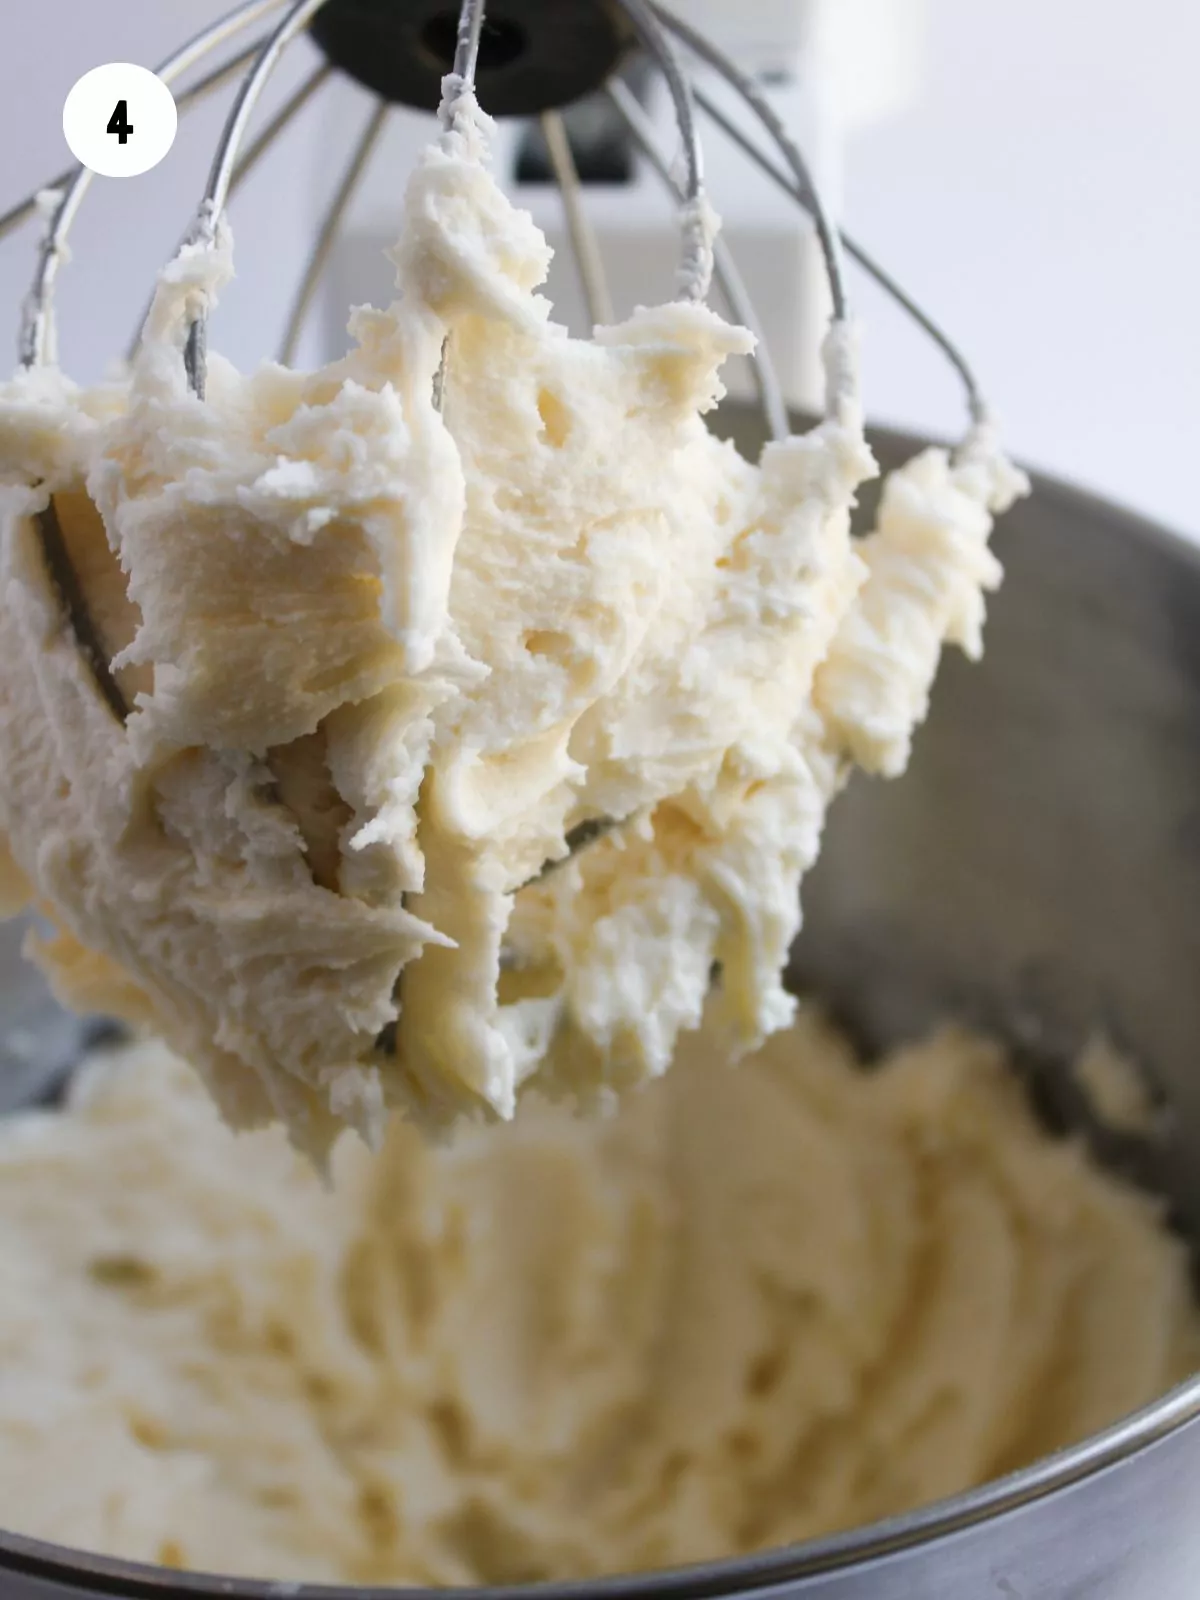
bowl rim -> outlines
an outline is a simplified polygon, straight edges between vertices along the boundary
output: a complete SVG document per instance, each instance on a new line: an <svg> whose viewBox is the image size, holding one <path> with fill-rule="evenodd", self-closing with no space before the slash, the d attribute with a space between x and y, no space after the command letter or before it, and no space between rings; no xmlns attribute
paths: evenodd
<svg viewBox="0 0 1200 1600"><path fill-rule="evenodd" d="M1129 1463L1181 1429L1200 1426L1200 1375L1199 1371L1155 1401L1081 1441L1000 1478L904 1514L825 1537L718 1561L568 1582L440 1588L317 1584L227 1577L122 1560L0 1530L0 1573L51 1582L76 1592L132 1600L164 1600L167 1595L199 1600L380 1600L558 1600L695 1600L745 1594L865 1565L881 1558L929 1545L1069 1489L1107 1469ZM1039 469L1028 469L1035 496L1061 499L1200 571L1200 544L1105 496ZM901 429L872 425L868 435L891 453L907 455L944 442ZM812 420L797 415L794 420L801 428Z"/></svg>

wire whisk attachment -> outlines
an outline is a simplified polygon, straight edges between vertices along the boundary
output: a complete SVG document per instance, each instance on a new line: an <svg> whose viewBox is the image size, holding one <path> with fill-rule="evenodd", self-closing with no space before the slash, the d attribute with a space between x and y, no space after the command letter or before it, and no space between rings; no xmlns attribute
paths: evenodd
<svg viewBox="0 0 1200 1600"><path fill-rule="evenodd" d="M782 438L789 432L786 404L753 306L730 250L721 242L705 190L701 115L812 218L825 270L833 323L846 325L852 316L844 263L847 256L870 275L943 353L963 384L972 429L984 422L988 411L974 373L959 348L871 254L837 227L801 151L758 84L697 30L654 0L560 0L551 12L526 0L406 0L246 0L167 57L155 70L170 85L244 31L266 21L267 31L178 93L179 110L184 112L242 74L217 144L203 193L183 243L206 250L215 244L225 210L242 182L285 134L328 78L346 72L373 93L372 106L320 225L293 300L278 355L285 362L292 360L341 226L383 136L389 112L396 104L438 109L446 125L463 93L477 93L485 110L540 118L553 173L563 193L568 235L593 324L611 321L612 307L602 260L561 118L562 107L592 90L604 93L643 160L657 172L677 209L681 232L676 294L684 301L705 301L714 279L730 316L756 333L755 380L769 437ZM39 195L54 198L21 322L18 359L25 369L55 360L54 298L70 232L91 184L91 173L80 166L59 174L0 217L0 237L37 213ZM326 56L254 139L247 141L258 103L285 53L307 31ZM621 69L636 53L659 74L673 109L678 149L662 151L642 103L624 80ZM207 312L201 309L188 328L183 357L190 388L203 397L207 374ZM746 108L761 137L747 132L694 76L689 62L724 81ZM836 407L854 376L836 368L836 354L826 404Z"/></svg>

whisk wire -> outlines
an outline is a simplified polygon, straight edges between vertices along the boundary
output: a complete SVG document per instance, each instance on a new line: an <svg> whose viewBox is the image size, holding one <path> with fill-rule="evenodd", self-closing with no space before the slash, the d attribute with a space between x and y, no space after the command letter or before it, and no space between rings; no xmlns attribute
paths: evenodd
<svg viewBox="0 0 1200 1600"><path fill-rule="evenodd" d="M783 122L753 79L691 26L660 5L655 4L654 9L664 26L695 55L727 82L746 103L767 132L795 177L799 189L806 195L817 233L830 291L834 322L845 323L849 320L849 307L839 237L805 159ZM851 396L853 385L851 374L839 366L830 372L828 404L834 408Z"/></svg>
<svg viewBox="0 0 1200 1600"><path fill-rule="evenodd" d="M463 94L474 91L485 11L485 0L463 0L459 16L455 52L452 71L456 84L456 91L449 96L442 110L443 123L448 126L455 101Z"/></svg>
<svg viewBox="0 0 1200 1600"><path fill-rule="evenodd" d="M745 101L770 135L794 174L798 184L808 197L825 262L835 320L845 321L849 313L840 248L837 234L805 158L771 104L752 78L700 33L661 5L655 4L654 9L666 28L684 43L688 49L726 81Z"/></svg>
<svg viewBox="0 0 1200 1600"><path fill-rule="evenodd" d="M233 172L229 192L231 199L275 143L316 92L332 75L332 67L326 62L314 69L288 98L240 158ZM126 351L126 359L131 362L142 339L153 301L152 293L144 308L135 333ZM264 42L260 41L239 59L243 64L257 54ZM223 81L233 74L228 62L222 73Z"/></svg>
<svg viewBox="0 0 1200 1600"><path fill-rule="evenodd" d="M58 271L64 259L68 234L94 175L82 165L74 170L62 193L40 247L33 283L23 309L19 348L19 363L27 369L43 364L53 353L53 297ZM192 37L155 69L157 75L168 85L220 45L276 8L281 0L247 0Z"/></svg>
<svg viewBox="0 0 1200 1600"><path fill-rule="evenodd" d="M786 438L790 431L785 400L752 299L746 289L731 252L718 234L714 241L714 274L732 319L744 326L755 336L756 344L751 363L769 436L776 441ZM652 126L635 95L618 79L606 85L606 96L618 113L638 149L677 201L681 196L680 188L664 158L655 146Z"/></svg>
<svg viewBox="0 0 1200 1600"><path fill-rule="evenodd" d="M241 155L234 168L229 187L230 200L313 96L334 75L330 63L322 62L302 81Z"/></svg>
<svg viewBox="0 0 1200 1600"><path fill-rule="evenodd" d="M614 319L613 306L598 240L587 211L565 124L560 112L548 111L541 114L540 122L552 171L561 194L567 229L591 327L611 324Z"/></svg>
<svg viewBox="0 0 1200 1600"><path fill-rule="evenodd" d="M914 321L942 352L962 381L972 424L986 420L988 408L974 371L956 344L882 265L860 244L844 230L839 230L841 242L846 254ZM764 173L807 211L811 209L811 198L800 187L793 176L778 165L725 113L703 89L697 87L695 94L697 105Z"/></svg>
<svg viewBox="0 0 1200 1600"><path fill-rule="evenodd" d="M711 221L707 213L702 150L691 87L663 25L661 11L647 0L617 0L639 36L644 48L661 71L672 102L681 144L685 170L681 219L683 239L679 278L679 294L682 299L699 302L706 298L713 270Z"/></svg>
<svg viewBox="0 0 1200 1600"><path fill-rule="evenodd" d="M289 365L294 359L306 319L344 218L377 146L391 108L388 102L380 98L372 109L350 159L322 220L289 314L277 357L280 363Z"/></svg>
<svg viewBox="0 0 1200 1600"><path fill-rule="evenodd" d="M238 155L257 102L287 47L309 23L326 0L293 0L281 21L275 27L242 82L220 136L207 183L188 242L208 246L215 240L218 223L228 200ZM189 328L184 351L185 367L190 388L202 399L206 377L206 316L203 312Z"/></svg>

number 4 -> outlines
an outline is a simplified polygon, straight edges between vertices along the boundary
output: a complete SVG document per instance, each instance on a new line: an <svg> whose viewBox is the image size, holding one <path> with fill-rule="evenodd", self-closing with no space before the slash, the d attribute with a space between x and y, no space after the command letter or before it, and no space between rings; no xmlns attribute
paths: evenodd
<svg viewBox="0 0 1200 1600"><path fill-rule="evenodd" d="M129 137L134 131L133 127L128 121L127 100L121 99L117 103L108 123L106 131L117 136L121 146L125 145Z"/></svg>

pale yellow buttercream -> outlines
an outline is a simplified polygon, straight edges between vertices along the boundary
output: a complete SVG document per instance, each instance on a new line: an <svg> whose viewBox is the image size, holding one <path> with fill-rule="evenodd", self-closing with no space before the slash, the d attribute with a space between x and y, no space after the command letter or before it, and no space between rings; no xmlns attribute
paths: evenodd
<svg viewBox="0 0 1200 1600"><path fill-rule="evenodd" d="M276 1130L233 1136L190 1071L155 1043L90 1066L64 1114L25 1114L0 1126L0 1519L7 1528L111 1554L265 1578L384 1583L504 1582L633 1570L748 1551L865 1522L977 1483L1087 1434L1154 1398L1200 1362L1200 1318L1190 1298L1184 1247L1165 1231L1159 1206L1091 1166L1083 1150L1039 1130L998 1047L951 1029L864 1074L837 1034L808 1012L737 1068L708 1043L687 1041L671 1073L606 1119L585 1122L531 1099L512 1126L462 1133L451 1148L431 1149L411 1126L395 1124L378 1159L351 1138L335 1150L330 1192Z"/></svg>

